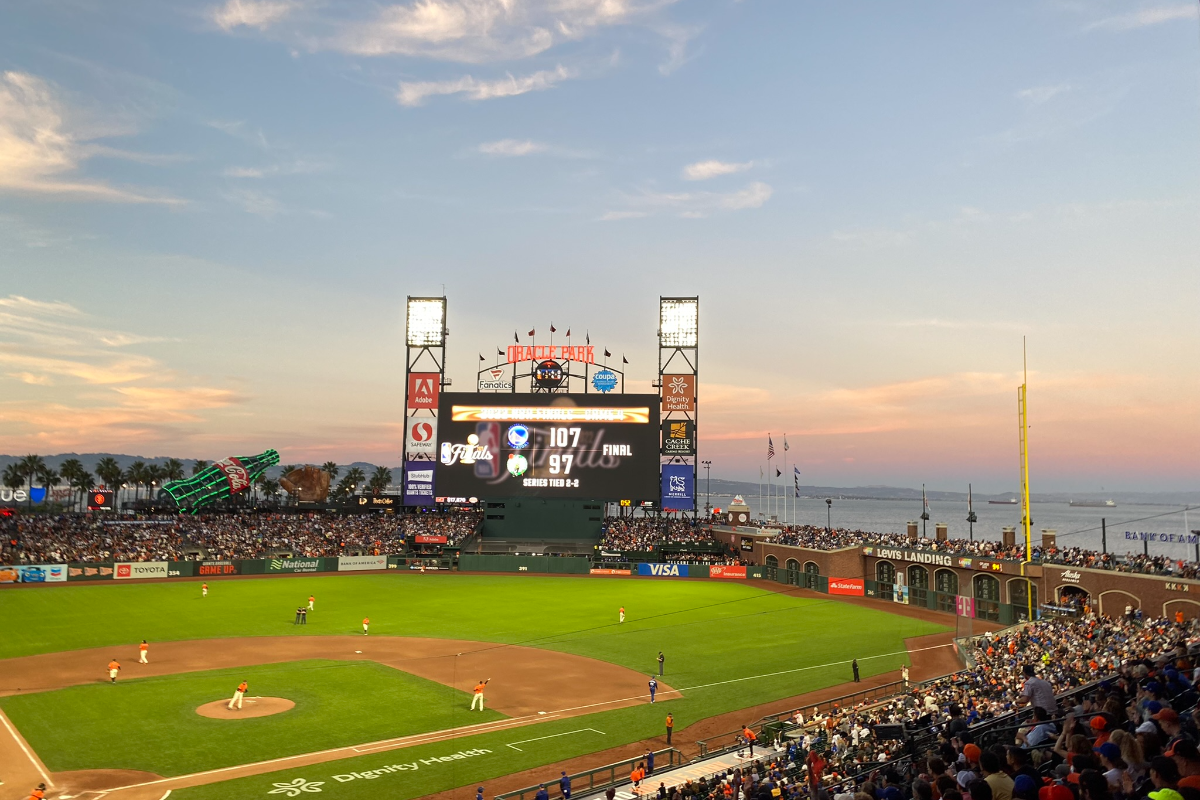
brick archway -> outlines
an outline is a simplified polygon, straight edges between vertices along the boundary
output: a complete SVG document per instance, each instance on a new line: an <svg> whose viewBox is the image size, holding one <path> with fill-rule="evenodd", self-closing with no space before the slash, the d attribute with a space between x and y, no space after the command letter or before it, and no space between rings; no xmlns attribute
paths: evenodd
<svg viewBox="0 0 1200 800"><path fill-rule="evenodd" d="M1112 617L1120 617L1124 615L1125 605L1131 605L1135 610L1141 607L1141 602L1138 597L1126 591L1113 589L1101 592L1098 597L1100 614Z"/></svg>

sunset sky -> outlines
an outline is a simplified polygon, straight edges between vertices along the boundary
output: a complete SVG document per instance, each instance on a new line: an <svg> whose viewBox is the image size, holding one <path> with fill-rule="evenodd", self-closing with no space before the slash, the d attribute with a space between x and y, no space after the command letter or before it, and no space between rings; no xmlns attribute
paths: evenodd
<svg viewBox="0 0 1200 800"><path fill-rule="evenodd" d="M757 480L769 432L810 484L1017 489L1017 388L1028 338L1033 490L1200 489L1200 22L1195 1L825 2L793 0L409 0L405 2L17 0L5 5L0 50L0 453L116 452L209 459L279 448L285 461L401 463L404 297L446 293L449 304L449 375L459 391L471 387L479 356L553 323L629 359L630 390L648 391L655 374L658 295L701 296L700 445L714 477Z"/></svg>

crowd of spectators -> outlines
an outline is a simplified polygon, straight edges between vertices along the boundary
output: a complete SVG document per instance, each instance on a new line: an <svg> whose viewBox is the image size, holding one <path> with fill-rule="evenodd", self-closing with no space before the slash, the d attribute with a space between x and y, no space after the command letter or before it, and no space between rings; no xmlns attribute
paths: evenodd
<svg viewBox="0 0 1200 800"><path fill-rule="evenodd" d="M923 538L912 539L905 534L887 533L806 525L784 527L769 540L781 544L821 550L831 550L863 546L880 546L929 550L967 557L987 557L998 559L1024 560L1024 544L1006 547L1000 541L981 539L972 540L957 538L942 540ZM1036 545L1031 548L1031 560L1041 563L1188 578L1200 578L1200 564L1159 555L1102 553L1077 547L1064 548L1056 546L1048 548Z"/></svg>
<svg viewBox="0 0 1200 800"><path fill-rule="evenodd" d="M1053 619L982 637L973 644L974 667L890 699L825 710L803 709L773 731L741 768L673 787L651 778L648 789L663 800L824 800L1200 800L1200 757L1196 743L1200 721L1194 684L1200 677L1194 654L1199 639L1195 621L1110 619L1090 615L1080 620ZM875 725L904 725L907 741L876 736ZM1056 696L1080 688L1069 702ZM1023 722L1009 715L1023 710Z"/></svg>
<svg viewBox="0 0 1200 800"><path fill-rule="evenodd" d="M448 545L457 544L474 530L481 516L476 511L401 515L379 514L339 515L309 514L238 514L115 518L98 515L22 516L0 521L4 546L0 548L0 564L36 564L76 562L253 559L288 553L296 557L338 556L353 553L380 555L405 552L406 541L417 535L446 536Z"/></svg>
<svg viewBox="0 0 1200 800"><path fill-rule="evenodd" d="M665 518L644 516L607 517L604 523L600 545L604 549L627 551L650 551L664 544L710 544L714 542L706 524L688 519Z"/></svg>

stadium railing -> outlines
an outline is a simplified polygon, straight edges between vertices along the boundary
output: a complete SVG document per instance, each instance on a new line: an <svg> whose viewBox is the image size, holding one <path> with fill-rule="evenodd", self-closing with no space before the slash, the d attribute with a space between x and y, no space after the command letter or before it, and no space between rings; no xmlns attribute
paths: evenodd
<svg viewBox="0 0 1200 800"><path fill-rule="evenodd" d="M572 795L605 789L628 781L630 773L636 765L645 761L645 755L639 756L570 775ZM673 747L654 751L656 773L665 768L682 766L688 763L688 759L679 751ZM533 786L510 792L495 795L493 800L532 800L539 790L539 786ZM558 778L545 781L542 785L550 788L557 788Z"/></svg>

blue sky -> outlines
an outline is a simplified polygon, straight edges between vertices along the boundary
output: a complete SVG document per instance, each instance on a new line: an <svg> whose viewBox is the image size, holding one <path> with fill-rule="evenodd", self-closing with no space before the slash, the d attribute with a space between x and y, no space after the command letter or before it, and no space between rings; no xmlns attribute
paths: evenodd
<svg viewBox="0 0 1200 800"><path fill-rule="evenodd" d="M1016 487L1015 400L1022 336L1029 336L1034 488L1192 488L1200 477L1200 310L1196 252L1200 252L1200 24L1195 2L826 3L760 0L436 0L369 3L275 0L193 3L47 0L6 4L0 44L0 452L107 450L210 458L277 447L288 461L400 460L404 296L448 293L451 378L467 386L478 357L522 329L569 326L630 359L634 389L653 379L656 296L698 293L702 303L701 448L721 477L756 477L768 433L786 433L809 483Z"/></svg>

